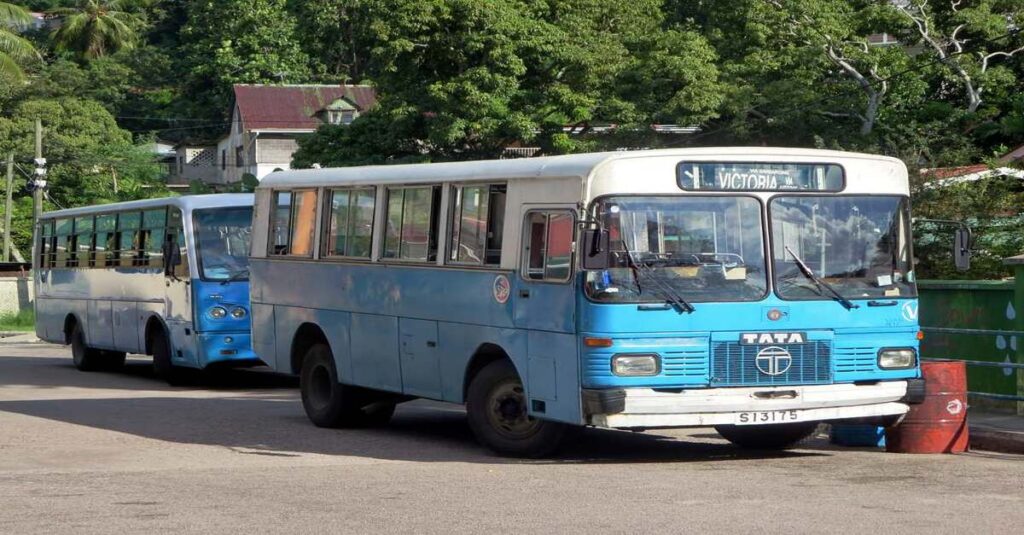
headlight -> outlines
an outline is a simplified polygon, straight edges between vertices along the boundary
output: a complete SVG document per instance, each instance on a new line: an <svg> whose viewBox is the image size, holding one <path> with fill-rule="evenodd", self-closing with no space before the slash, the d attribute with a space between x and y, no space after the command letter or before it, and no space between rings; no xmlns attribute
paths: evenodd
<svg viewBox="0 0 1024 535"><path fill-rule="evenodd" d="M913 367L916 363L916 353L913 349L905 348L903 349L883 349L879 351L878 358L878 366L883 369L903 369Z"/></svg>
<svg viewBox="0 0 1024 535"><path fill-rule="evenodd" d="M227 316L227 310L224 308L219 306L215 306L210 309L208 313L210 317L216 319L221 319Z"/></svg>
<svg viewBox="0 0 1024 535"><path fill-rule="evenodd" d="M615 375L624 376L650 376L657 375L659 371L659 361L657 355L641 354L628 354L624 355L615 355L612 359L612 370Z"/></svg>
<svg viewBox="0 0 1024 535"><path fill-rule="evenodd" d="M241 307L236 307L231 310L231 316L235 319L241 319L245 317L247 313L245 309Z"/></svg>

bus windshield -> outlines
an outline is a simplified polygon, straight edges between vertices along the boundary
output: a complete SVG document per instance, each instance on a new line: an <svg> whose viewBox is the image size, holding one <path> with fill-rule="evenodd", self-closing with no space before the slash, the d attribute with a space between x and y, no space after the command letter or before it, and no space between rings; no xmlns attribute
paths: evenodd
<svg viewBox="0 0 1024 535"><path fill-rule="evenodd" d="M249 256L251 237L252 207L233 207L197 210L193 212L193 218L201 278L205 280L223 281L248 280Z"/></svg>
<svg viewBox="0 0 1024 535"><path fill-rule="evenodd" d="M776 292L784 299L832 299L832 295L800 270L796 256L818 277L848 299L898 297L911 297L916 295L910 255L910 225L908 201L905 197L891 196L783 196L772 199L770 207Z"/></svg>
<svg viewBox="0 0 1024 535"><path fill-rule="evenodd" d="M673 300L673 294L689 302L732 301L755 301L766 296L767 286L760 201L749 196L622 196L601 199L596 206L596 215L609 232L612 267L606 270L587 271L585 284L587 295L595 301L624 303Z"/></svg>

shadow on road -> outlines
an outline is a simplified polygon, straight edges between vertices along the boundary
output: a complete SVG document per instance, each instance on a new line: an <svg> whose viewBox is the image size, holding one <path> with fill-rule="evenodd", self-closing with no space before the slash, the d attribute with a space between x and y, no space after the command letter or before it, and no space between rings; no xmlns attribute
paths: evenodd
<svg viewBox="0 0 1024 535"><path fill-rule="evenodd" d="M296 377L273 373L264 367L240 369L212 369L206 372L195 372L190 378L189 384L173 388L154 374L151 361L143 358L129 359L123 367L115 371L93 372L81 372L75 368L70 358L62 359L47 357L0 357L0 369L5 371L0 376L0 386L17 385L43 388L72 387L94 389L143 390L159 390L176 391L200 388L219 390L298 388L298 381Z"/></svg>

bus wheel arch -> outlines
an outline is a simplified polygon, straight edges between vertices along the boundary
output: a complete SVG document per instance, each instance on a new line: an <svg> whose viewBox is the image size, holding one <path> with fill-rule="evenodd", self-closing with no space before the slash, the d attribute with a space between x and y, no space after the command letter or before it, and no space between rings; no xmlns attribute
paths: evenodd
<svg viewBox="0 0 1024 535"><path fill-rule="evenodd" d="M476 375L482 370L490 364L496 361L506 360L515 368L515 364L505 350L501 347L492 343L483 343L477 349L466 365L465 372L463 376L462 397L463 403L467 398L470 385Z"/></svg>
<svg viewBox="0 0 1024 535"><path fill-rule="evenodd" d="M75 313L68 313L65 319L63 328L64 340L65 345L70 345L72 342L72 335L75 327L81 325L81 322Z"/></svg>
<svg viewBox="0 0 1024 535"><path fill-rule="evenodd" d="M330 350L330 344L325 333L317 324L307 322L300 325L296 330L292 338L290 357L291 373L298 376L301 372L304 358L311 348L317 344L325 344Z"/></svg>
<svg viewBox="0 0 1024 535"><path fill-rule="evenodd" d="M160 317L156 315L151 315L146 323L144 339L144 350L146 355L153 355L154 346L153 345L158 333L164 336L168 336L169 331Z"/></svg>

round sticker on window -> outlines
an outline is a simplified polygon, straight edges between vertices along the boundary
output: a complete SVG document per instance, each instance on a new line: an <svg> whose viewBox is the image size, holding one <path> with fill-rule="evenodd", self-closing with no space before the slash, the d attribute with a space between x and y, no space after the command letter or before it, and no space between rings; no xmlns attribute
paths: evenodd
<svg viewBox="0 0 1024 535"><path fill-rule="evenodd" d="M507 302L511 293L510 280L503 274L496 277L493 283L493 296L497 302L503 304Z"/></svg>

